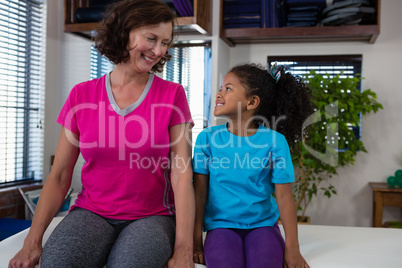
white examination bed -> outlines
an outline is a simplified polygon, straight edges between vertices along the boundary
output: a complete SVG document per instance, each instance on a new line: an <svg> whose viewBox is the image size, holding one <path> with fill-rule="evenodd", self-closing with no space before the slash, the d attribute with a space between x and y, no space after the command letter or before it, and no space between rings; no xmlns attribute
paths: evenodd
<svg viewBox="0 0 402 268"><path fill-rule="evenodd" d="M299 237L301 249L303 255L309 264L311 268L338 268L355 267L376 268L402 268L402 229L375 228L355 227L321 226L317 225L299 225ZM0 242L0 268L4 268L8 266L8 262L22 246L25 237L28 231L28 229L19 233ZM44 236L43 243L45 242L54 228L60 221L62 217L55 217ZM196 264L196 268L206 267L205 266Z"/></svg>

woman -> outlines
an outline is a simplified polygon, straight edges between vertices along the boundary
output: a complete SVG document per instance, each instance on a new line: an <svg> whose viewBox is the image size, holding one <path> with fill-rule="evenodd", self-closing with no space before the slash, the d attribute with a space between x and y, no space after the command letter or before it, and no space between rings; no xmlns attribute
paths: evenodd
<svg viewBox="0 0 402 268"><path fill-rule="evenodd" d="M33 220L32 226L22 248L10 262L9 267L32 267L40 261L41 267L104 267L154 267L193 267L192 254L192 237L195 209L192 182L190 130L193 125L183 86L160 79L151 72L161 71L168 58L167 49L174 39L173 31L174 15L168 7L158 0L124 0L115 3L108 8L95 39L96 48L117 66L112 72L102 77L76 85L71 92L57 120L62 126L53 168L43 188ZM47 227L58 210L71 183L73 169L80 152L85 160L81 175L83 187L69 213L54 231L42 250L42 237Z"/></svg>

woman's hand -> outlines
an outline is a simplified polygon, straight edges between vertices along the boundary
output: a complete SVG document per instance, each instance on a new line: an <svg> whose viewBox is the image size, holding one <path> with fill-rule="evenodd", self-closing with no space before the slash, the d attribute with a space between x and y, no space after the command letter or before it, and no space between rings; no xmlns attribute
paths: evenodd
<svg viewBox="0 0 402 268"><path fill-rule="evenodd" d="M287 268L309 268L309 266L301 254L298 247L293 248L285 246L284 261L284 267Z"/></svg>
<svg viewBox="0 0 402 268"><path fill-rule="evenodd" d="M174 194L176 213L176 233L174 251L173 257L168 262L167 267L172 268L194 268L194 264L192 256L193 252L193 237L194 229L195 207L194 188L193 190L192 180L193 174L191 164L191 123L182 123L174 126L170 128L171 152L171 183Z"/></svg>
<svg viewBox="0 0 402 268"><path fill-rule="evenodd" d="M28 268L35 267L36 264L38 264L42 253L42 247L40 246L30 245L26 245L24 242L24 245L22 249L9 261L9 268Z"/></svg>
<svg viewBox="0 0 402 268"><path fill-rule="evenodd" d="M32 224L22 249L9 261L9 268L13 267L35 267L39 262L42 251L42 244L43 234L58 211L71 184L72 176L75 164L80 152L79 148L71 143L69 139L79 140L78 136L67 129L62 127L56 152L56 155L52 169L41 191L39 200L34 213Z"/></svg>
<svg viewBox="0 0 402 268"><path fill-rule="evenodd" d="M192 258L191 253L188 249L182 248L178 248L177 250L176 248L172 257L169 261L166 267L169 268L194 268L194 263Z"/></svg>

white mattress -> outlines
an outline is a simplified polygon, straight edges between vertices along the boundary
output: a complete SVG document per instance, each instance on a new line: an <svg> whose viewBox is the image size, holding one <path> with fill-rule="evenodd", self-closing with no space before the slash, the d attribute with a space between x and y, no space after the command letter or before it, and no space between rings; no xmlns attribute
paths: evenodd
<svg viewBox="0 0 402 268"><path fill-rule="evenodd" d="M380 268L384 267L391 268L402 268L402 229L373 228L355 227L321 226L317 225L299 225L299 237L302 254L312 268L332 268L363 267L367 268L371 267ZM0 242L0 268L7 268L9 259L13 257L22 246L23 242L28 230L25 230ZM62 217L55 217L44 236L43 243L45 242L54 228L60 221ZM205 266L196 264L196 268L206 267Z"/></svg>

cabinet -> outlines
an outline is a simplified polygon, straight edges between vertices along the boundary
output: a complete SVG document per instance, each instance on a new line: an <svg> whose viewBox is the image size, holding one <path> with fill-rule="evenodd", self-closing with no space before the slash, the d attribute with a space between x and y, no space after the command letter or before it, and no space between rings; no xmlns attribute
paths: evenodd
<svg viewBox="0 0 402 268"><path fill-rule="evenodd" d="M398 207L402 208L402 188L390 188L387 183L373 182L369 183L373 191L373 227L381 227L384 225L382 224L383 208L385 206L389 206Z"/></svg>
<svg viewBox="0 0 402 268"><path fill-rule="evenodd" d="M296 42L324 42L347 41L361 41L370 43L374 43L380 33L380 0L373 0L373 6L376 7L376 22L372 25L325 26L309 27L291 27L269 28L239 28L223 29L223 0L221 0L220 31L220 38L226 42L230 46L234 46L238 44L275 43Z"/></svg>
<svg viewBox="0 0 402 268"><path fill-rule="evenodd" d="M190 17L177 17L177 29L180 35L189 34L197 34L210 35L212 31L212 0L194 0L194 16ZM89 6L92 0L64 0L64 32L68 32L90 39L95 35L94 29L98 24L98 22L92 23L77 23L76 16L77 8Z"/></svg>

